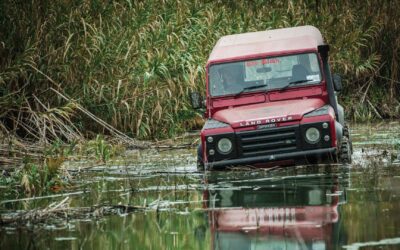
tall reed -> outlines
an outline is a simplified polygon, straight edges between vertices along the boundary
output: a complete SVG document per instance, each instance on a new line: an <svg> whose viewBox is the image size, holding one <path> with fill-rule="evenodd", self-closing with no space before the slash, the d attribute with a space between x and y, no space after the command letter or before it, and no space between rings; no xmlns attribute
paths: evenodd
<svg viewBox="0 0 400 250"><path fill-rule="evenodd" d="M205 63L212 48L219 37L229 34L309 24L319 28L332 48L331 59L334 71L342 74L345 80L344 101L352 106L353 118L363 118L376 115L371 106L383 117L399 117L399 86L400 18L398 1L385 1L378 4L374 1L306 1L302 0L282 2L266 1L199 1L180 0L176 1L155 0L143 1L75 1L71 0L57 1L43 0L37 1L3 0L0 4L0 122L4 130L44 141L58 137L74 141L77 137L106 132L102 127L76 109L75 101L106 122L133 137L140 138L157 138L170 137L196 125L197 113L191 110L187 97L191 90L205 91ZM49 90L50 86L70 97L75 102L67 102Z"/></svg>

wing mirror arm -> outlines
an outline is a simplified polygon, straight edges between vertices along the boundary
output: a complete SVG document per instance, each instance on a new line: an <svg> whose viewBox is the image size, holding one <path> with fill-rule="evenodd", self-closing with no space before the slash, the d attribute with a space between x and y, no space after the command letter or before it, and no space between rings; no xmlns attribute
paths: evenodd
<svg viewBox="0 0 400 250"><path fill-rule="evenodd" d="M195 91L190 93L191 104L194 110L195 109L200 109L205 108L205 100L204 98L199 92Z"/></svg>

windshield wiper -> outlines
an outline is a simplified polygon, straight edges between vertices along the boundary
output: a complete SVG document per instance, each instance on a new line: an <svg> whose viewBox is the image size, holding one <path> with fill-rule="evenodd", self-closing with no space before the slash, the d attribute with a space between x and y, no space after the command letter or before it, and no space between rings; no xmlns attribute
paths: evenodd
<svg viewBox="0 0 400 250"><path fill-rule="evenodd" d="M264 84L262 85L256 85L243 88L241 91L236 94L235 95L234 97L236 98L237 97L244 92L248 90L256 89L266 87L267 85L268 84Z"/></svg>
<svg viewBox="0 0 400 250"><path fill-rule="evenodd" d="M288 84L280 89L280 91L283 91L289 87L293 85L294 85L307 82L312 81L314 80L307 79L307 80L305 79L303 80L293 81L288 83Z"/></svg>

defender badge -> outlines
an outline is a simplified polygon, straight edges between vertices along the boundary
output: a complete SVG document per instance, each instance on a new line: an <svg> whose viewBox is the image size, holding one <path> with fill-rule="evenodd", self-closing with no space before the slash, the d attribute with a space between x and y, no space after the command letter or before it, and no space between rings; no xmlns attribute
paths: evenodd
<svg viewBox="0 0 400 250"><path fill-rule="evenodd" d="M273 128L277 126L276 123L270 123L272 124L259 125L258 124L257 129L260 129Z"/></svg>

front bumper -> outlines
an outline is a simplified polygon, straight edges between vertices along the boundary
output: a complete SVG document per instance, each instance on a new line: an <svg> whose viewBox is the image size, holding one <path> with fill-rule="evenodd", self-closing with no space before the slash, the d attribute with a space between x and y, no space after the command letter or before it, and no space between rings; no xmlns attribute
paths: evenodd
<svg viewBox="0 0 400 250"><path fill-rule="evenodd" d="M331 148L327 148L308 150L292 152L282 153L278 153L260 156L242 158L225 160L218 161L205 163L205 168L210 169L217 167L236 165L242 165L260 163L279 161L286 160L291 160L298 159L303 157L323 155L336 154L338 150L334 147Z"/></svg>

